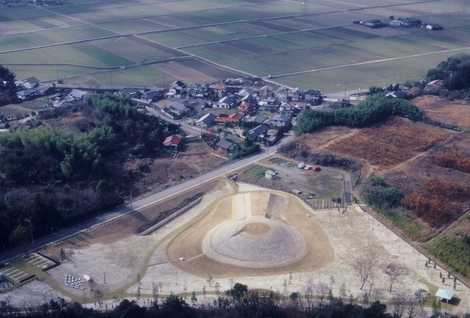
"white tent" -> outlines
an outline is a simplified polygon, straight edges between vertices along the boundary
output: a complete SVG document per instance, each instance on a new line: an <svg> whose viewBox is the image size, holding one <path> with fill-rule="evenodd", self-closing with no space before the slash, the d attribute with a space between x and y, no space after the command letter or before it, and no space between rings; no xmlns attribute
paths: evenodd
<svg viewBox="0 0 470 318"><path fill-rule="evenodd" d="M452 300L454 296L454 292L450 290L446 289L439 288L435 295L440 301L444 300L447 302L451 301Z"/></svg>

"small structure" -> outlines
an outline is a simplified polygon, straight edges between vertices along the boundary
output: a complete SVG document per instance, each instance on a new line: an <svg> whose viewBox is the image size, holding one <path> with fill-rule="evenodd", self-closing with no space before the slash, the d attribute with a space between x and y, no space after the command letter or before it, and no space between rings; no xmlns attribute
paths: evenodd
<svg viewBox="0 0 470 318"><path fill-rule="evenodd" d="M385 25L381 20L377 19L373 19L369 20L361 21L358 23L364 26L371 28L381 28L385 26Z"/></svg>
<svg viewBox="0 0 470 318"><path fill-rule="evenodd" d="M242 117L243 116L239 113L233 113L229 115L220 115L214 120L218 123L224 124L227 123L236 123L240 121Z"/></svg>
<svg viewBox="0 0 470 318"><path fill-rule="evenodd" d="M262 124L253 128L248 131L247 136L248 139L253 141L260 140L262 141L264 139L265 135L269 129L270 128L266 125Z"/></svg>
<svg viewBox="0 0 470 318"><path fill-rule="evenodd" d="M21 90L17 92L17 96L20 101L25 101L33 98L39 96L39 92L38 89L34 88L30 88L32 89L27 89Z"/></svg>
<svg viewBox="0 0 470 318"><path fill-rule="evenodd" d="M225 153L229 153L237 146L234 143L224 138L223 138L221 139L220 139L216 146L217 146L217 148L225 152Z"/></svg>
<svg viewBox="0 0 470 318"><path fill-rule="evenodd" d="M265 171L265 178L269 180L271 180L277 176L277 172L273 170L269 169Z"/></svg>
<svg viewBox="0 0 470 318"><path fill-rule="evenodd" d="M67 99L69 99L71 101L75 101L82 100L89 94L87 91L76 89L72 89L72 91L68 94Z"/></svg>
<svg viewBox="0 0 470 318"><path fill-rule="evenodd" d="M432 23L427 23L429 24L425 24L424 27L427 30L432 31L443 30L443 27L441 25Z"/></svg>
<svg viewBox="0 0 470 318"><path fill-rule="evenodd" d="M182 139L183 139L181 135L171 135L167 137L166 137L163 143L164 146L167 147L177 148L181 145Z"/></svg>
<svg viewBox="0 0 470 318"><path fill-rule="evenodd" d="M225 95L227 96L222 97L218 102L214 104L214 107L219 108L230 109L236 107L238 103L238 98L234 95Z"/></svg>
<svg viewBox="0 0 470 318"><path fill-rule="evenodd" d="M419 27L422 25L422 21L418 19L414 18L406 17L405 18L399 17L399 18L391 20L389 24L392 27Z"/></svg>
<svg viewBox="0 0 470 318"><path fill-rule="evenodd" d="M455 296L453 291L446 289L441 288L436 292L435 297L440 301L444 301L447 303L451 302L454 297Z"/></svg>
<svg viewBox="0 0 470 318"><path fill-rule="evenodd" d="M37 78L33 77L31 77L19 82L21 86L22 86L26 89L33 89L38 87L40 83L40 82Z"/></svg>

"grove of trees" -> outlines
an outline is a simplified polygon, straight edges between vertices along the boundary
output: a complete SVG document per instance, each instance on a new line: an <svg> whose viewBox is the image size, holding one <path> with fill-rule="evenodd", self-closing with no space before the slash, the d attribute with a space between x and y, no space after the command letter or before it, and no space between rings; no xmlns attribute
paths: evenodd
<svg viewBox="0 0 470 318"><path fill-rule="evenodd" d="M12 103L17 100L15 80L15 75L11 71L4 67L0 65L0 106Z"/></svg>
<svg viewBox="0 0 470 318"><path fill-rule="evenodd" d="M298 134L307 133L331 126L343 126L359 128L366 127L382 122L392 116L398 116L408 118L414 121L418 121L423 119L423 113L414 105L405 99L395 98L389 98L380 93L372 95L355 107L343 108L332 111L324 111L308 110L303 112L299 117L295 129Z"/></svg>
<svg viewBox="0 0 470 318"><path fill-rule="evenodd" d="M445 87L450 90L459 90L466 89L470 88L470 55L466 54L463 54L450 57L445 61L441 62L437 67L432 69L428 71L427 76L427 81L438 80L443 80Z"/></svg>
<svg viewBox="0 0 470 318"><path fill-rule="evenodd" d="M97 120L97 125L84 133L74 134L57 129L40 128L28 130L21 130L0 135L0 250L13 246L28 242L34 238L49 233L106 208L112 207L122 202L131 181L124 164L129 156L158 156L163 150L162 142L167 135L178 129L155 118L138 112L129 100L111 95L97 95L90 98L88 102Z"/></svg>

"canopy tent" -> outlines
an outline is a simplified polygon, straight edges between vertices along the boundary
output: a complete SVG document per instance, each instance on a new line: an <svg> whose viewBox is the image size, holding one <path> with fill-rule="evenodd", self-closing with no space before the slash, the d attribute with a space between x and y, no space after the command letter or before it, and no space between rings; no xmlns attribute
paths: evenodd
<svg viewBox="0 0 470 318"><path fill-rule="evenodd" d="M454 292L450 290L446 289L439 288L435 295L440 301L444 300L447 302L451 301L452 300L454 296Z"/></svg>

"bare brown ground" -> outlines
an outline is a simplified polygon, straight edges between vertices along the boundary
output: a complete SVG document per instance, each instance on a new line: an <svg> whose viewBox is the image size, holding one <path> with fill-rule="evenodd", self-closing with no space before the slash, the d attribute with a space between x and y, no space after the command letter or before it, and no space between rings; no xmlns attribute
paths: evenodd
<svg viewBox="0 0 470 318"><path fill-rule="evenodd" d="M307 246L307 254L301 261L288 266L270 269L251 269L238 267L217 262L208 258L203 254L201 245L206 233L217 225L231 217L232 211L232 203L230 197L223 198L212 205L201 218L174 237L168 244L167 251L169 261L182 270L203 277L232 277L252 275L269 275L281 273L311 271L322 267L334 260L334 253L327 236L313 216L305 207L300 200L288 194L283 194L290 196L287 207L280 217L288 224L294 227L303 237ZM186 261L180 261L181 256Z"/></svg>
<svg viewBox="0 0 470 318"><path fill-rule="evenodd" d="M245 225L241 231L252 235L258 235L263 234L269 231L271 227L266 224L260 223L252 223Z"/></svg>
<svg viewBox="0 0 470 318"><path fill-rule="evenodd" d="M401 118L393 118L379 126L363 129L351 136L339 140L330 144L326 148L327 150L360 159L364 159L372 165L382 169L388 169L394 166L411 159L421 153L426 151L437 143L445 140L452 134L448 131L422 123L417 123Z"/></svg>
<svg viewBox="0 0 470 318"><path fill-rule="evenodd" d="M452 101L436 96L425 95L417 98L413 101L419 108L423 110L428 117L434 120L448 124L455 125L462 128L470 128L470 103L465 101Z"/></svg>

